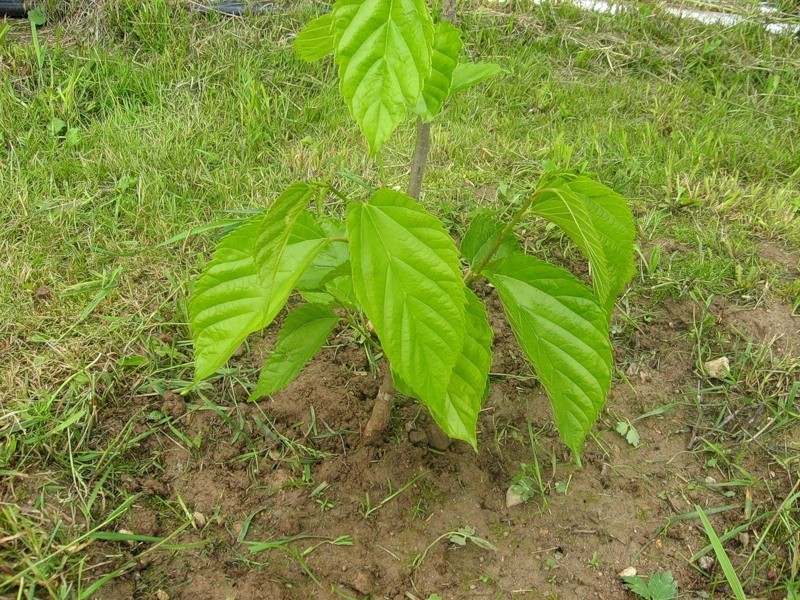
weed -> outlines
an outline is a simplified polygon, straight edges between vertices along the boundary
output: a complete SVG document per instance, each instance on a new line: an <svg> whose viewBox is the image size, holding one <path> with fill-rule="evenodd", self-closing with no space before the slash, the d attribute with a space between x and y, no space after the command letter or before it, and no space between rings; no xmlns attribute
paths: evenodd
<svg viewBox="0 0 800 600"><path fill-rule="evenodd" d="M476 535L476 531L473 527L465 526L454 530L449 531L441 535L432 542L419 554L412 560L410 567L412 572L419 568L430 550L440 541L447 539L456 546L464 546L470 542L483 549L492 551L496 551L496 547L487 540Z"/></svg>
<svg viewBox="0 0 800 600"><path fill-rule="evenodd" d="M360 506L360 511L363 517L367 518L374 513L382 508L388 503L401 494L418 480L421 474L417 474L399 488L395 490L392 489L392 484L390 480L387 481L388 489L388 493L377 505L373 506L368 493L366 495Z"/></svg>
<svg viewBox="0 0 800 600"><path fill-rule="evenodd" d="M647 581L638 576L626 577L622 578L627 588L637 595L646 600L672 600L676 597L678 587L670 571L660 573L655 573Z"/></svg>

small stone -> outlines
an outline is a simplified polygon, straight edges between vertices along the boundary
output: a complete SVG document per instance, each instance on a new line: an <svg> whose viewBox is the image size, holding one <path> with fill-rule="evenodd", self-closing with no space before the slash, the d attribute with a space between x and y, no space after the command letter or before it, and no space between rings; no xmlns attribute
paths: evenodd
<svg viewBox="0 0 800 600"><path fill-rule="evenodd" d="M724 356L719 358L705 362L704 365L704 369L711 378L723 380L730 376L730 362L728 358Z"/></svg>
<svg viewBox="0 0 800 600"><path fill-rule="evenodd" d="M127 535L132 536L133 532L132 531L127 529L122 528L118 530L118 532L123 535ZM126 541L127 545L132 546L135 544L134 540L130 539Z"/></svg>
<svg viewBox="0 0 800 600"><path fill-rule="evenodd" d="M47 286L41 286L35 291L33 295L33 299L38 302L44 301L50 299L52 296L52 290Z"/></svg>
<svg viewBox="0 0 800 600"><path fill-rule="evenodd" d="M697 563L700 569L707 572L713 568L715 563L714 559L711 556L705 555L698 559Z"/></svg>
<svg viewBox="0 0 800 600"><path fill-rule="evenodd" d="M509 508L520 505L524 503L524 498L514 490L512 485L507 491L506 494L506 507Z"/></svg>
<svg viewBox="0 0 800 600"><path fill-rule="evenodd" d="M202 529L206 524L207 520L204 514L198 511L195 511L192 516L195 524Z"/></svg>
<svg viewBox="0 0 800 600"><path fill-rule="evenodd" d="M161 589L160 589L158 590L157 590L155 595L156 595L157 600L170 600L170 597L168 593Z"/></svg>
<svg viewBox="0 0 800 600"><path fill-rule="evenodd" d="M449 448L452 442L451 438L444 433L439 426L433 423L426 429L428 444L433 449L444 452Z"/></svg>
<svg viewBox="0 0 800 600"><path fill-rule="evenodd" d="M618 573L619 578L631 577L635 577L637 574L637 570L635 567L629 566Z"/></svg>
<svg viewBox="0 0 800 600"><path fill-rule="evenodd" d="M367 595L372 592L375 584L374 581L374 576L369 571L361 570L354 577L350 585L354 589L361 594Z"/></svg>
<svg viewBox="0 0 800 600"><path fill-rule="evenodd" d="M170 391L166 391L162 397L162 405L161 410L162 414L168 415L176 420L181 418L186 412L186 404L184 400L181 396Z"/></svg>
<svg viewBox="0 0 800 600"><path fill-rule="evenodd" d="M420 430L414 430L409 433L409 442L416 446L428 446L428 436L424 431Z"/></svg>
<svg viewBox="0 0 800 600"><path fill-rule="evenodd" d="M709 476L707 476L704 480L705 484L708 485L714 485L717 483L715 479L713 477Z"/></svg>
<svg viewBox="0 0 800 600"><path fill-rule="evenodd" d="M746 532L741 532L737 537L737 539L743 548L747 548L749 546L750 538L749 534Z"/></svg>

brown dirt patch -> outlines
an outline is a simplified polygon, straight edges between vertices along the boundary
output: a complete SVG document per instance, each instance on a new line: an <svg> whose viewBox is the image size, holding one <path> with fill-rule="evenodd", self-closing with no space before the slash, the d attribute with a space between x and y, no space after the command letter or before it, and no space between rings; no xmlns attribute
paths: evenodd
<svg viewBox="0 0 800 600"><path fill-rule="evenodd" d="M342 345L324 349L289 388L260 403L225 408L229 422L197 399L172 395L141 397L125 410L108 410L102 417L107 432L120 431L134 410L160 410L188 440L199 440L194 448L167 432L147 438L136 451L156 458L149 478L122 480L128 491L141 494L126 519L116 525L140 535L167 536L191 517L191 527L171 542L188 545L182 550L155 550L138 561L136 568L103 587L97 598L249 599L352 598L424 599L437 592L444 598L628 598L616 573L631 565L644 574L672 569L683 590L709 590L709 578L686 561L708 542L695 520L669 520L693 510L695 503L708 507L743 503L745 489L734 488L734 499L705 484L716 475L701 453L686 450L697 423L692 407L696 378L689 332L694 317L691 303L672 305L641 324L617 355L617 363L628 379L616 381L605 412L585 450L583 468L576 469L552 425L549 404L531 374L493 295L484 289L496 335L493 385L479 421L479 453L455 442L444 452L432 450L426 443L437 436L426 410L414 401L399 401L382 447L363 446L360 438L379 384L360 348ZM535 434L537 456L545 492L525 505L506 508L504 495L521 464L534 462L527 424ZM642 439L635 449L614 431L615 423L676 402L675 409L634 423ZM471 544L458 546L438 537L467 525L498 548L493 552ZM775 308L774 322L766 318L760 340L770 336L774 327L786 328L786 314ZM715 522L727 528L744 522L739 509L715 516ZM410 487L365 518L367 496L372 508L412 479ZM118 544L118 554L130 560L149 546ZM277 542L269 551L251 552L251 542ZM265 350L256 342L251 356L240 356L241 361L258 360ZM746 311L737 322L756 324L757 311ZM432 543L424 561L413 571L410 563ZM349 535L350 545L325 543ZM784 484L779 473L772 475L777 487Z"/></svg>
<svg viewBox="0 0 800 600"><path fill-rule="evenodd" d="M742 334L744 338L757 344L773 344L778 351L785 356L792 353L796 356L800 355L800 316L793 315L790 305L776 305L769 307L764 307L748 310L730 310L726 316L726 320L729 326Z"/></svg>

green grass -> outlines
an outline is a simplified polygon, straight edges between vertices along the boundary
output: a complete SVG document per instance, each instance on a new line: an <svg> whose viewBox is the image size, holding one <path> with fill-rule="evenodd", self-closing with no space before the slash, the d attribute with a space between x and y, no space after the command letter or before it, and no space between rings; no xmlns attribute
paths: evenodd
<svg viewBox="0 0 800 600"><path fill-rule="evenodd" d="M82 597L98 579L87 567L116 552L107 538L97 539L90 554L66 552L112 521L134 500L124 481L157 471L156 458L138 456L135 448L145 437L181 429L170 417L152 413L150 405L166 390L180 391L191 379L191 349L185 315L186 285L215 241L216 230L182 238L181 232L260 209L288 183L299 178L332 179L345 188L354 185L337 173L344 168L373 183L404 185L414 126L403 125L378 164L364 158L364 145L337 94L330 63L303 64L291 54L291 36L316 10L305 5L254 18L230 20L199 16L164 0L107 0L92 16L65 9L65 27L41 29L38 57L26 24L13 26L0 45L0 363L0 475L7 491L0 498L0 565L0 589L29 597ZM476 206L533 186L546 160L592 172L632 200L640 228L643 271L627 296L629 326L670 301L721 296L742 307L773 301L800 305L798 273L760 252L766 242L788 252L800 249L800 44L747 24L723 30L668 18L649 6L611 18L560 5L531 6L520 0L493 8L465 2L461 19L470 56L497 61L508 71L491 85L471 90L433 129L434 146L423 199L459 232ZM800 397L787 409L785 387L799 376L798 362L773 356L767 349L738 347L735 365L741 384L714 389L721 402L763 401L776 420L759 442L776 463L795 470L790 447L775 441L795 430ZM771 565L785 565L775 544L795 549L778 589L796 577L798 512L775 497L769 520L774 541L759 548ZM254 374L239 371L223 386L201 388L210 405L227 417L233 437L245 435L235 399ZM567 241L530 223L525 242L544 253L574 257ZM724 347L724 334L712 328L697 340L697 360ZM138 401L142 409L111 427L107 415ZM745 460L710 434L710 438L735 465ZM177 532L185 522L177 510L169 519ZM763 575L747 570L744 586Z"/></svg>

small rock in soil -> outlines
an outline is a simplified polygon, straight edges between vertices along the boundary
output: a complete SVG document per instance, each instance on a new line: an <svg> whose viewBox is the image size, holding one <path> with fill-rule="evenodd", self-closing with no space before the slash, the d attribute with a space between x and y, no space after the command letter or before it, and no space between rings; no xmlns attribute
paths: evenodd
<svg viewBox="0 0 800 600"><path fill-rule="evenodd" d="M721 380L727 378L730 374L730 362L728 358L724 356L704 363L704 368L710 377Z"/></svg>
<svg viewBox="0 0 800 600"><path fill-rule="evenodd" d="M164 393L162 398L163 402L161 410L162 413L171 417L176 420L183 416L186 412L186 406L182 397L170 391Z"/></svg>
<svg viewBox="0 0 800 600"><path fill-rule="evenodd" d="M373 574L368 571L360 570L354 577L350 585L354 589L361 594L370 594L373 590L375 583Z"/></svg>
<svg viewBox="0 0 800 600"><path fill-rule="evenodd" d="M168 593L163 590L160 589L156 591L156 596L157 600L170 600L170 597Z"/></svg>
<svg viewBox="0 0 800 600"><path fill-rule="evenodd" d="M409 442L416 446L428 446L428 438L427 434L423 431L419 430L414 430L409 433Z"/></svg>
<svg viewBox="0 0 800 600"><path fill-rule="evenodd" d="M507 490L506 495L506 507L509 508L520 505L524 503L524 498L513 490L513 486Z"/></svg>
<svg viewBox="0 0 800 600"><path fill-rule="evenodd" d="M141 535L156 536L158 533L158 521L156 512L147 507L141 506L136 506L131 510L130 525L130 529L136 533Z"/></svg>
<svg viewBox="0 0 800 600"><path fill-rule="evenodd" d="M738 534L737 539L743 548L747 548L749 546L750 538L749 534L746 532L745 532Z"/></svg>
<svg viewBox="0 0 800 600"><path fill-rule="evenodd" d="M619 578L631 577L635 577L637 574L637 569L634 567L628 567L618 573Z"/></svg>
<svg viewBox="0 0 800 600"><path fill-rule="evenodd" d="M711 556L705 555L699 558L697 562L699 567L703 570L707 572L711 571L714 566L715 561Z"/></svg>
<svg viewBox="0 0 800 600"><path fill-rule="evenodd" d="M428 444L431 448L444 452L449 448L452 442L451 438L444 433L439 426L433 423L426 429Z"/></svg>
<svg viewBox="0 0 800 600"><path fill-rule="evenodd" d="M206 524L206 519L205 515L201 512L195 511L192 516L194 522L198 527L203 528Z"/></svg>
<svg viewBox="0 0 800 600"><path fill-rule="evenodd" d="M134 535L132 531L124 528L120 528L118 531L120 534L130 536ZM131 539L128 540L126 540L127 545L132 546L136 543Z"/></svg>
<svg viewBox="0 0 800 600"><path fill-rule="evenodd" d="M33 297L34 301L41 302L50 299L52 296L52 290L47 286L41 286L34 292Z"/></svg>

